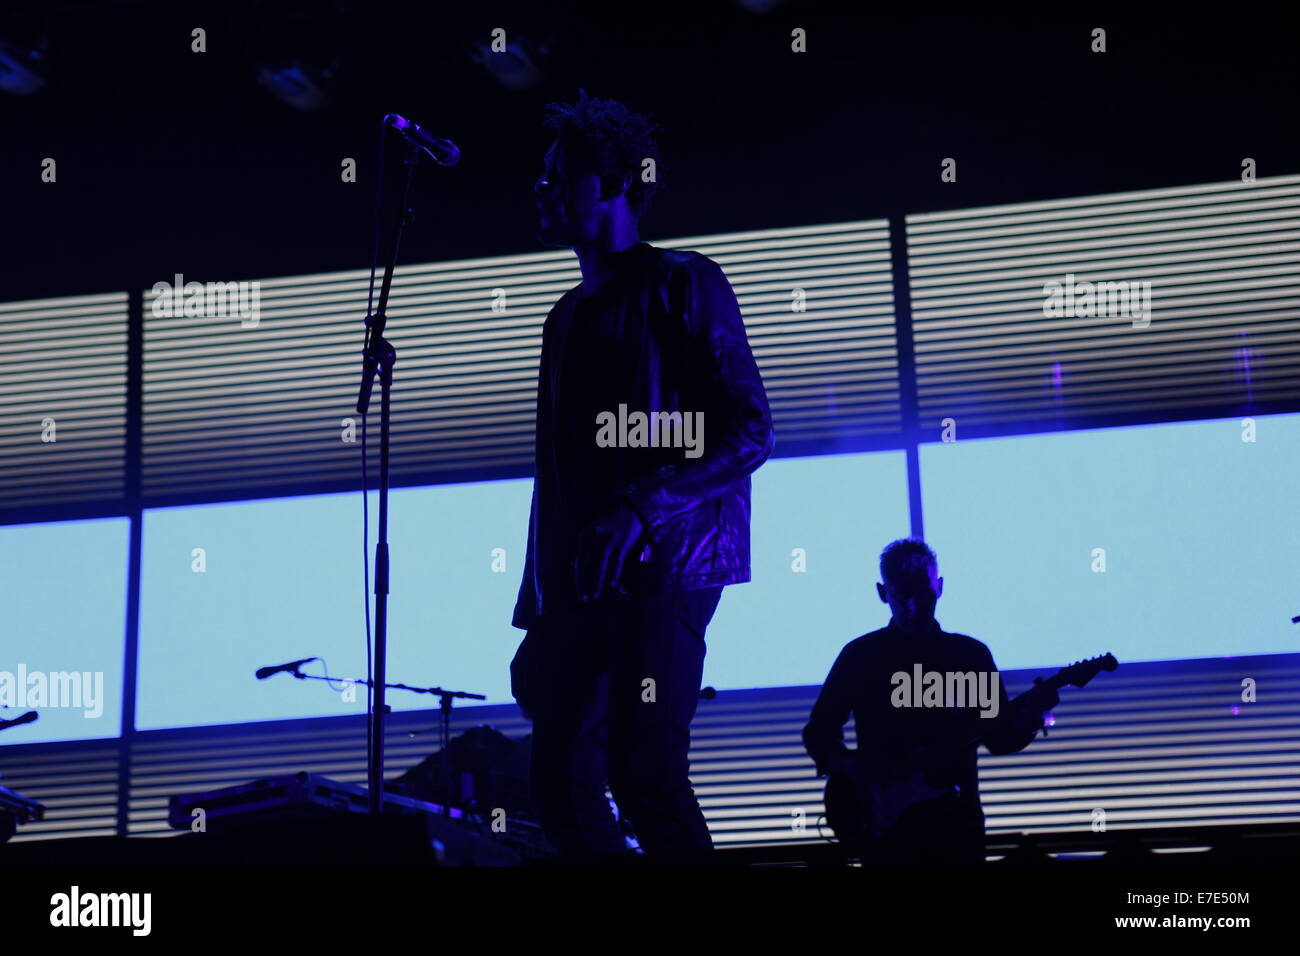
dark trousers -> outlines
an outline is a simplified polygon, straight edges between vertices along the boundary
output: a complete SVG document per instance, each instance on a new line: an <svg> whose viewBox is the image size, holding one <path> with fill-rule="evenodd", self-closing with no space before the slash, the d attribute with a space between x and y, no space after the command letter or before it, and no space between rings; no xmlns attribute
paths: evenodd
<svg viewBox="0 0 1300 956"><path fill-rule="evenodd" d="M533 723L531 782L536 811L552 845L565 857L588 858L626 853L626 841L605 797L606 785L647 852L675 853L711 849L711 837L689 780L690 725L699 699L705 653L705 631L720 599L721 586L634 598L613 598L589 603L569 612L543 615L528 632L511 665L512 693Z"/></svg>

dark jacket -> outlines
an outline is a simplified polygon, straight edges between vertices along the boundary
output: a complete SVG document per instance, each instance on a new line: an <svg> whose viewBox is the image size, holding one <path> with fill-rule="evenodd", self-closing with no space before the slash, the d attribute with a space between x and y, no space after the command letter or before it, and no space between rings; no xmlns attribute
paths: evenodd
<svg viewBox="0 0 1300 956"><path fill-rule="evenodd" d="M905 634L891 624L847 643L835 661L803 731L803 740L820 776L828 774L841 756L852 753L865 779L888 781L914 770L923 770L927 783L940 789L956 784L982 827L979 797L976 736L994 755L1018 752L1031 743L1036 727L1019 727L1005 687L997 680L997 716L982 717L977 706L926 708L895 705L896 673L913 674L919 665L921 672L999 674L987 646L970 636L943 631L936 620L928 635ZM843 742L843 727L851 715L855 720L857 751L850 751Z"/></svg>
<svg viewBox="0 0 1300 956"><path fill-rule="evenodd" d="M634 508L645 526L645 545L629 555L622 580L631 595L735 584L750 580L750 475L771 453L774 441L771 414L733 289L718 265L699 253L661 249L642 242L615 255L613 278L591 295L580 285L568 291L551 310L544 325L537 399L535 474L524 571L512 624L527 629L538 615L572 606L576 602L575 571L579 533L622 501ZM629 429L629 441L613 448L597 445L598 415L618 414L622 405L628 413L680 413L704 424L699 456L688 457L683 447L631 447L639 437Z"/></svg>

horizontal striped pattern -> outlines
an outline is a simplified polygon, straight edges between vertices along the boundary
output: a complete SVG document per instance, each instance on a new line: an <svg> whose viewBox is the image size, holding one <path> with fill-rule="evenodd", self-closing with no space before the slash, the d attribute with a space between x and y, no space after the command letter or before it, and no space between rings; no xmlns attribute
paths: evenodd
<svg viewBox="0 0 1300 956"><path fill-rule="evenodd" d="M990 832L1090 832L1096 810L1103 810L1108 830L1300 821L1300 654L1231 659L1125 664L1114 674L1100 674L1086 690L1065 689L1050 732L1019 755L980 757L981 789ZM701 701L693 728L692 777L716 844L721 847L818 842L822 791L799 738L818 688L799 687L720 692L715 700ZM129 812L132 835L167 835L167 800L172 794L201 792L304 769L349 783L365 784L365 726L360 718L330 718L152 732L135 734ZM62 744L0 748L0 764L7 786L50 804L49 820L20 828L17 841L51 835L90 835L110 825L115 766L112 742L81 746ZM438 713L396 712L388 723L386 770L390 779L438 749ZM531 729L514 706L461 708L454 713L453 735L485 723L516 739ZM1004 673L1009 694L1025 689L1040 670ZM1241 702L1242 677L1257 681L1258 702Z"/></svg>
<svg viewBox="0 0 1300 956"><path fill-rule="evenodd" d="M996 757L980 751L980 787L989 833L1091 831L1095 810L1102 809L1107 829L1266 823L1300 820L1300 655L1271 655L1229 659L1124 664L1116 674L1100 674L1086 689L1065 688L1050 731L1021 753ZM735 692L703 705L693 728L693 778L717 845L781 844L819 839L822 781L812 778L800 737L817 689L794 689ZM1003 678L1011 697L1025 689L1048 670L1006 671ZM1260 689L1257 703L1242 703L1242 677L1252 677Z"/></svg>
<svg viewBox="0 0 1300 956"><path fill-rule="evenodd" d="M764 380L779 444L847 441L899 431L900 421L893 286L887 221L877 220L831 225L667 240L660 245L699 251L720 263L734 287L745 319L749 341Z"/></svg>
<svg viewBox="0 0 1300 956"><path fill-rule="evenodd" d="M263 491L316 482L352 482L359 474L360 422L355 410L370 273L359 271L260 280L260 315L256 327L246 328L240 318L154 317L146 297L145 320L143 488L145 495L237 492L254 498ZM399 483L469 465L485 468L530 464L541 322L553 302L577 280L576 261L558 252L462 262L404 266L397 269L389 302L387 336L397 350L393 426L393 481ZM371 409L377 432L380 390L376 382ZM345 441L345 422L355 423L355 441ZM493 312L494 297L504 293L504 312Z"/></svg>
<svg viewBox="0 0 1300 956"><path fill-rule="evenodd" d="M361 718L302 720L139 734L133 748L133 772L129 809L131 835L160 837L174 833L167 823L168 801L172 794L200 793L305 770L342 782L367 786L366 729ZM436 712L398 712L388 716L385 729L385 777L390 780L440 748L440 715ZM453 736L488 720L482 711L494 711L490 723L507 736L518 738L530 733L529 725L514 707L468 708L453 719Z"/></svg>
<svg viewBox="0 0 1300 956"><path fill-rule="evenodd" d="M1131 666L1113 675L1102 675L1075 699L1068 688L1057 726L1022 754L981 758L981 789L991 829L1029 831L1088 827L1094 812L1102 809L1107 827L1200 825L1294 821L1300 813L1300 660L1256 670L1250 657L1164 674L1156 682ZM1257 680L1259 698L1254 704L1241 701L1243 676Z"/></svg>
<svg viewBox="0 0 1300 956"><path fill-rule="evenodd" d="M921 427L932 428L949 416L966 425L1068 420L1134 413L1155 419L1176 417L1179 409L1216 407L1234 410L1257 403L1287 403L1300 399L1300 176L1285 176L1245 184L1231 182L906 216L908 259ZM1150 324L1139 328L1127 317L1046 317L1044 311L1046 283L1065 283L1069 274L1075 283L1150 282Z"/></svg>
<svg viewBox="0 0 1300 956"><path fill-rule="evenodd" d="M126 292L0 304L0 510L120 500L125 488L127 345L127 296ZM55 441L43 440L46 419L53 421Z"/></svg>
<svg viewBox="0 0 1300 956"><path fill-rule="evenodd" d="M255 325L236 316L158 316L152 290L145 293L143 490L146 496L236 494L251 497L318 482L353 482L358 474L358 448L344 439L345 421L354 420L369 272L356 271L260 281L260 314ZM581 278L571 251L400 267L396 272L388 312L388 337L398 351L393 422L394 482L433 481L448 473L531 472L542 321L555 301ZM768 384L778 431L783 439L815 441L898 429L899 413L888 233L883 221L655 241L666 248L693 248L719 261L737 292L757 360ZM378 385L371 409L378 428ZM795 311L796 290L802 290L803 311Z"/></svg>
<svg viewBox="0 0 1300 956"><path fill-rule="evenodd" d="M111 836L115 834L120 779L119 740L110 739L84 742L68 742L0 747L0 782L22 796L42 803L46 807L43 819L20 825L12 842L80 837Z"/></svg>

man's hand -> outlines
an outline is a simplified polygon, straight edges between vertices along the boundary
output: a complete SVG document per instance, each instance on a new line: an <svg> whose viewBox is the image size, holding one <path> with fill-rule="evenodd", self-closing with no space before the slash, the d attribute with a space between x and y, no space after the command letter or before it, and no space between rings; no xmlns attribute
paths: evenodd
<svg viewBox="0 0 1300 956"><path fill-rule="evenodd" d="M627 595L620 582L625 560L642 538L644 527L641 519L627 503L621 502L614 510L595 522L580 535L578 543L579 558L575 569L578 594L582 601L594 600L614 591Z"/></svg>
<svg viewBox="0 0 1300 956"><path fill-rule="evenodd" d="M1034 734L1045 725L1045 714L1059 704L1059 696L1055 688L1037 681L1035 687L1023 695L1024 699L1014 702L1010 725L1016 732Z"/></svg>

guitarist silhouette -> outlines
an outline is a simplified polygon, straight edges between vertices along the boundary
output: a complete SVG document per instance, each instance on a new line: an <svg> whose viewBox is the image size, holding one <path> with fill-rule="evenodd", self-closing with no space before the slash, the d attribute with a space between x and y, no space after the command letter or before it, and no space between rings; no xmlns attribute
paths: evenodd
<svg viewBox="0 0 1300 956"><path fill-rule="evenodd" d="M826 815L840 842L870 848L877 858L896 862L954 865L980 863L985 820L978 791L977 750L980 742L993 754L1010 754L1024 749L1043 725L1043 713L1059 703L1054 682L1044 682L1014 703L1009 701L988 648L975 638L943 631L933 614L943 586L934 552L918 538L893 541L881 554L878 594L893 612L889 625L846 644L836 659L802 734L819 776L828 776ZM859 744L853 751L844 746L843 726L852 714Z"/></svg>

